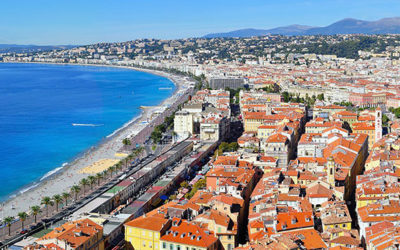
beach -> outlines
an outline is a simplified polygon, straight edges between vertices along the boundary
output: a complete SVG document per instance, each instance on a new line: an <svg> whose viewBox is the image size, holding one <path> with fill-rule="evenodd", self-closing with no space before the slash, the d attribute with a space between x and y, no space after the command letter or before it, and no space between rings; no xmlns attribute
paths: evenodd
<svg viewBox="0 0 400 250"><path fill-rule="evenodd" d="M90 64L85 66L117 67L141 71L161 76L169 79L175 84L176 88L172 95L157 106L143 108L140 116L136 117L117 130L87 151L82 153L69 163L56 169L43 178L39 182L19 191L15 196L7 200L3 205L1 217L14 216L23 211L28 211L31 206L40 205L41 199L46 196L51 196L65 192L69 192L72 185L78 185L80 180L99 171L123 158L124 155L122 139L128 138L132 138L132 145L141 144L145 141L152 131L154 126L162 122L165 116L171 113L176 106L186 98L185 94L188 90L189 82L180 76L170 74L163 72L124 66L102 65L94 65Z"/></svg>

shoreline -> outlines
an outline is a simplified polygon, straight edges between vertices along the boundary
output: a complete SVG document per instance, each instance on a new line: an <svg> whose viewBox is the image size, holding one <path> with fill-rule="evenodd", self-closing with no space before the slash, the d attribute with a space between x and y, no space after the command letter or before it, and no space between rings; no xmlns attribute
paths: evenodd
<svg viewBox="0 0 400 250"><path fill-rule="evenodd" d="M78 184L80 179L87 177L89 174L78 173L80 170L93 163L101 159L107 158L114 159L123 159L114 155L123 149L122 140L127 137L134 138L151 125L151 124L158 116L151 117L155 111L165 110L166 107L171 105L178 101L179 96L178 94L188 88L187 82L183 76L174 75L161 71L151 70L127 66L91 64L47 63L43 62L27 62L35 64L91 66L100 67L120 68L144 72L169 79L175 86L174 92L158 104L147 109L144 109L137 115L110 134L102 138L94 145L78 154L68 162L60 166L53 169L45 174L38 180L33 181L10 194L2 203L3 204L4 218L8 216L16 216L19 212L28 211L31 206L40 204L41 197L50 196L69 190L72 185ZM16 63L23 63L25 62L14 62ZM149 123L141 123L145 121Z"/></svg>

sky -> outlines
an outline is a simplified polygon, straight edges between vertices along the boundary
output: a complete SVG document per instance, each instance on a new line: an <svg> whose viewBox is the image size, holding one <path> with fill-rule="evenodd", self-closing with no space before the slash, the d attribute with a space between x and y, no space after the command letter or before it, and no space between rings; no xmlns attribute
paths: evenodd
<svg viewBox="0 0 400 250"><path fill-rule="evenodd" d="M394 0L196 0L65 0L0 0L0 44L75 45L81 45L102 42L119 42L143 38L171 39L193 37L200 37L209 33L230 31L245 28L256 28L265 29L294 24L317 26L325 26L344 18L353 18L372 21L382 18L400 16L400 0Z"/></svg>

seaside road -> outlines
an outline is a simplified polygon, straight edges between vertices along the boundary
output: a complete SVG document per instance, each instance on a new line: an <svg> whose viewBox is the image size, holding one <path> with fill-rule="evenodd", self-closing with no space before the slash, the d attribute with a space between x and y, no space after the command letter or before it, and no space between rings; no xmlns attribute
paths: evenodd
<svg viewBox="0 0 400 250"><path fill-rule="evenodd" d="M160 155L155 154L153 155L147 156L141 159L140 162L120 172L106 181L103 182L102 185L97 187L97 189L92 190L75 203L69 203L67 208L66 206L57 213L55 206L49 207L49 216L50 217L46 218L45 211L38 215L37 219L38 223L36 228L26 234L22 235L18 234L21 230L21 223L13 223L11 226L11 236L8 236L8 228L6 227L1 228L0 235L0 240L3 240L0 243L0 248L1 250L4 244L11 245L21 240L26 237L35 233L41 230L45 227L51 226L54 223L73 213L81 208L120 182L119 178L125 174L128 176L133 174L154 160ZM32 215L32 218L27 219L24 224L25 224L25 228L29 228L29 226L33 224L34 220ZM159 145L159 153L167 145Z"/></svg>

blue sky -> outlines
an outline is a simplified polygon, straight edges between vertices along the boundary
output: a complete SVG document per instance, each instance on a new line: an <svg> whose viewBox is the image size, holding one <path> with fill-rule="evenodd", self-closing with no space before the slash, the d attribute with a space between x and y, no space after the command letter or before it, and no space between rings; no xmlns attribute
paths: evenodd
<svg viewBox="0 0 400 250"><path fill-rule="evenodd" d="M341 19L349 17L366 20L375 20L386 17L400 16L400 0L394 0L246 0L145 0L1 0L0 5L0 43L33 44L87 44L101 42L125 41L140 38L156 38L169 39L189 37L197 37L214 32L222 32L245 28L271 28L293 24L300 24L316 26L325 26Z"/></svg>

